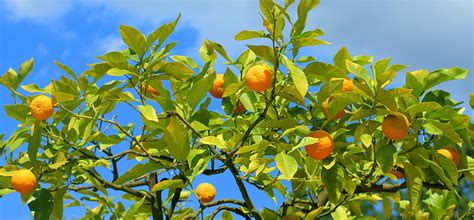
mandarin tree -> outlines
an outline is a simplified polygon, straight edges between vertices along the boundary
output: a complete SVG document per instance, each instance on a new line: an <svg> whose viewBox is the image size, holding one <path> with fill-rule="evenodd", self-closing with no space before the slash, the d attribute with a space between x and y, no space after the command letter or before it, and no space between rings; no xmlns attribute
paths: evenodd
<svg viewBox="0 0 474 220"><path fill-rule="evenodd" d="M174 42L167 40L180 18L159 27L147 36L132 27L122 25L119 32L128 48L122 51L113 51L97 57L98 61L80 74L60 62L54 62L65 73L44 87L21 83L33 70L33 59L26 61L17 70L9 69L0 79L0 83L11 92L12 104L3 106L7 115L18 121L17 130L1 136L0 149L7 165L0 167L0 195L18 191L36 219L61 219L68 207L84 206L84 219L212 219L217 216L226 219L307 219L360 217L368 215L381 218L443 218L468 216L472 214L472 182L474 178L474 160L472 156L473 125L460 102L451 99L448 92L432 88L446 81L465 78L468 71L458 67L444 69L405 71L405 84L400 87L393 86L392 82L408 66L392 63L390 58L377 60L367 55L351 55L344 46L335 55L332 63L322 63L314 53L304 56L299 54L301 48L329 44L320 38L325 34L321 29L306 29L307 13L319 4L319 0L287 1L281 5L269 0L260 0L263 30L245 30L234 36L237 41L257 39L268 43L261 45L247 44L247 49L237 57L230 57L223 46L210 40L204 41L199 51L201 61L173 53ZM218 181L199 184L194 180L199 176L220 176L228 174L235 185L225 186L225 191L217 191ZM250 192L259 190L275 202L273 206L261 207L260 198ZM214 67L220 56L227 68L223 72ZM287 10L294 3L298 14L291 17ZM210 107L211 100L221 104L220 109ZM229 197L231 191L238 191L240 196Z"/></svg>

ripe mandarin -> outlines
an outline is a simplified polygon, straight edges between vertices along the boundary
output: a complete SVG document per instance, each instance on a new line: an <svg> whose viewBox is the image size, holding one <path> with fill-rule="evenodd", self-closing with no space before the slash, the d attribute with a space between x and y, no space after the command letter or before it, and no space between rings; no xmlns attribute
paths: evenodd
<svg viewBox="0 0 474 220"><path fill-rule="evenodd" d="M206 203L210 202L215 198L216 194L216 190L212 184L205 182L206 183L202 183L197 186L196 191L197 196L201 203Z"/></svg>
<svg viewBox="0 0 474 220"><path fill-rule="evenodd" d="M318 130L313 132L308 136L315 138L319 138L319 139L316 143L305 146L305 149L309 156L317 160L322 160L326 158L332 153L333 149L333 140L329 133L325 131L321 130Z"/></svg>
<svg viewBox="0 0 474 220"><path fill-rule="evenodd" d="M222 98L222 97L224 93L224 81L223 74L216 74L216 77L213 83L213 85L211 89L209 90L210 94L216 98Z"/></svg>
<svg viewBox="0 0 474 220"><path fill-rule="evenodd" d="M48 97L44 95L40 95L33 98L33 99L30 104L30 111L33 117L39 120L44 120L52 116L54 112L54 104L51 98Z"/></svg>
<svg viewBox="0 0 474 220"><path fill-rule="evenodd" d="M457 165L459 165L460 161L460 156L459 152L455 149L451 147L443 147L445 148L437 149L436 152L444 156L452 161Z"/></svg>
<svg viewBox="0 0 474 220"><path fill-rule="evenodd" d="M408 134L409 124L408 119L402 114L399 113L395 114L387 115L384 119L382 125L382 130L384 135L388 138L392 140L397 141L402 139Z"/></svg>
<svg viewBox="0 0 474 220"><path fill-rule="evenodd" d="M245 78L246 85L251 89L258 92L262 92L266 90L271 86L273 77L271 71L266 66L262 65L255 65L248 69L246 73Z"/></svg>
<svg viewBox="0 0 474 220"><path fill-rule="evenodd" d="M14 189L24 195L31 194L29 193L33 192L36 187L37 183L37 180L35 176L30 170L26 169L21 169L23 170L19 170L15 171L11 179L11 184Z"/></svg>

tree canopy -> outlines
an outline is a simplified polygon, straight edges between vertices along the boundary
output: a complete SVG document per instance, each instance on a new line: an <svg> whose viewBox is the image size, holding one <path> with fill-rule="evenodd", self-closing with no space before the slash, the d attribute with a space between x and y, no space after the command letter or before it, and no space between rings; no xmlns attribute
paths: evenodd
<svg viewBox="0 0 474 220"><path fill-rule="evenodd" d="M84 218L104 219L187 219L200 218L291 219L348 218L365 216L434 219L472 216L474 205L472 192L474 176L473 146L474 128L471 118L458 101L451 99L449 92L436 89L437 85L450 80L463 80L469 71L455 66L447 69L406 71L407 65L391 63L391 58L377 60L367 55L352 55L345 46L335 54L332 63L320 62L316 54L300 56L301 48L330 44L320 38L325 35L321 29L306 30L307 13L318 5L320 0L286 1L281 5L269 0L260 0L260 11L263 24L262 30L244 30L235 35L237 41L261 39L268 43L261 45L250 45L237 57L231 57L220 43L205 40L199 51L203 66L189 57L172 53L176 42L167 39L178 23L180 16L147 35L130 26L122 25L119 32L128 48L122 51L113 51L97 57L98 61L80 74L60 62L54 62L64 73L59 79L52 79L48 85L42 88L35 84L23 85L23 81L33 70L33 58L25 62L16 70L10 68L0 79L0 83L11 92L12 104L3 106L7 115L18 122L17 129L6 135L0 135L0 153L7 164L0 169L0 195L19 191L35 219L61 219L67 207L84 206ZM231 173L241 197L214 200L213 182L199 187L193 181L199 175L221 175L225 172ZM12 180L17 170L31 169L38 183L31 193L18 179ZM261 190L276 203L275 209L255 207L256 198L248 192L249 186ZM404 86L396 87L391 84L395 77L404 72L405 76ZM226 66L225 72L217 73L214 67L220 56ZM130 206L109 196L111 190L121 192L121 200L130 201ZM222 109L214 109L210 107L211 98L220 100ZM297 8L296 19L286 12L293 3ZM134 163L131 168L120 166L125 159ZM200 207L190 206L188 201L200 200ZM470 107L474 109L474 95L470 94ZM129 121L131 115L139 116L141 120ZM204 210L213 210L204 217ZM50 98L54 107L48 108ZM277 203L277 195L284 200Z"/></svg>

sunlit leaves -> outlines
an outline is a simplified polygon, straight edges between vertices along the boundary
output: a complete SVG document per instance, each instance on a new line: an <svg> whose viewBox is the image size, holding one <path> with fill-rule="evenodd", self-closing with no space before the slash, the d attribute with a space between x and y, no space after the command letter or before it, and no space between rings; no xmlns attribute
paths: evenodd
<svg viewBox="0 0 474 220"><path fill-rule="evenodd" d="M197 105L206 95L210 88L211 88L216 77L216 74L211 74L206 76L198 81L194 83L187 95L186 99L189 105L193 110Z"/></svg>
<svg viewBox="0 0 474 220"><path fill-rule="evenodd" d="M275 159L278 170L282 173L283 178L288 180L292 178L296 172L298 167L297 161L291 156L286 154L282 152L276 155Z"/></svg>
<svg viewBox="0 0 474 220"><path fill-rule="evenodd" d="M421 175L416 167L408 163L404 163L405 175L406 180L407 182L408 190L408 194L410 201L411 212L412 211L414 211L418 209L419 203L421 196L423 185L423 183Z"/></svg>
<svg viewBox="0 0 474 220"><path fill-rule="evenodd" d="M194 73L194 71L190 68L184 64L179 62L165 62L154 67L154 70L158 72L166 74L179 80L185 80L191 77Z"/></svg>
<svg viewBox="0 0 474 220"><path fill-rule="evenodd" d="M165 180L161 181L153 186L151 190L151 192L161 191L166 189L175 188L180 188L184 186L184 184L183 180L179 179L175 179L171 180Z"/></svg>
<svg viewBox="0 0 474 220"><path fill-rule="evenodd" d="M4 107L6 115L17 120L18 121L24 123L26 118L28 117L28 113L30 112L30 108L28 105L22 104L16 104L12 105L4 105Z"/></svg>
<svg viewBox="0 0 474 220"><path fill-rule="evenodd" d="M145 202L146 196L143 197L143 198L132 205L125 213L123 217L124 220L131 220L136 219L135 216L139 210L140 208L143 204Z"/></svg>
<svg viewBox="0 0 474 220"><path fill-rule="evenodd" d="M378 148L376 155L376 158L378 163L381 167L383 172L386 173L390 171L393 167L395 165L397 154L397 152L396 148L391 145L383 145Z"/></svg>
<svg viewBox="0 0 474 220"><path fill-rule="evenodd" d="M295 64L289 60L284 56L282 56L282 64L286 66L289 70L290 71L290 75L294 84L297 85L296 88L299 94L298 98L302 101L303 101L308 89L308 84L306 76L304 72Z"/></svg>
<svg viewBox="0 0 474 220"><path fill-rule="evenodd" d="M173 117L170 120L169 124L165 131L164 138L167 144L167 148L171 155L175 158L181 160L185 160L188 155L190 151L189 141L189 137L187 128L179 121Z"/></svg>
<svg viewBox="0 0 474 220"><path fill-rule="evenodd" d="M334 204L337 204L342 192L344 179L344 172L342 167L338 165L333 165L329 170L323 169L321 175L322 180L327 189L329 201Z"/></svg>
<svg viewBox="0 0 474 220"><path fill-rule="evenodd" d="M259 57L266 61L267 61L273 64L275 63L275 55L274 51L271 47L267 46L259 45L247 45L248 48Z"/></svg>
<svg viewBox="0 0 474 220"><path fill-rule="evenodd" d="M346 47L342 47L336 54L333 59L334 65L339 68L343 70L344 71L346 71L346 60L352 60L352 58L348 51Z"/></svg>
<svg viewBox="0 0 474 220"><path fill-rule="evenodd" d="M115 184L122 184L126 183L126 182L139 177L143 175L152 171L156 170L159 166L157 163L151 162L147 162L149 163L141 164L137 164L132 167L114 181Z"/></svg>
<svg viewBox="0 0 474 220"><path fill-rule="evenodd" d="M157 40L158 40L158 46L161 46L167 38L173 31L181 16L182 15L178 15L178 16L174 21L163 25L158 28L147 37L146 42L146 46L149 47Z"/></svg>
<svg viewBox="0 0 474 220"><path fill-rule="evenodd" d="M259 31L246 30L239 32L235 37L234 39L237 40L246 40L256 38L264 37L264 31Z"/></svg>
<svg viewBox="0 0 474 220"><path fill-rule="evenodd" d="M120 31L123 41L133 50L141 57L146 53L146 41L145 36L138 31L138 30L132 27L124 25L120 25Z"/></svg>

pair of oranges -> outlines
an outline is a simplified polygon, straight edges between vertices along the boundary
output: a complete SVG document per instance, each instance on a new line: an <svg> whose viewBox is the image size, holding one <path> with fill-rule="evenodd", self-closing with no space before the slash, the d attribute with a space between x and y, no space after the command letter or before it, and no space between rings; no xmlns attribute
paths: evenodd
<svg viewBox="0 0 474 220"><path fill-rule="evenodd" d="M271 86L273 78L270 69L263 65L253 65L247 72L245 76L245 82L248 88L258 92L262 92L266 90ZM216 98L222 98L225 90L224 87L224 74L217 74L212 86L210 90L209 89L210 94ZM244 106L240 100L238 100L236 110L235 108L235 113L240 114L245 112L246 110Z"/></svg>

